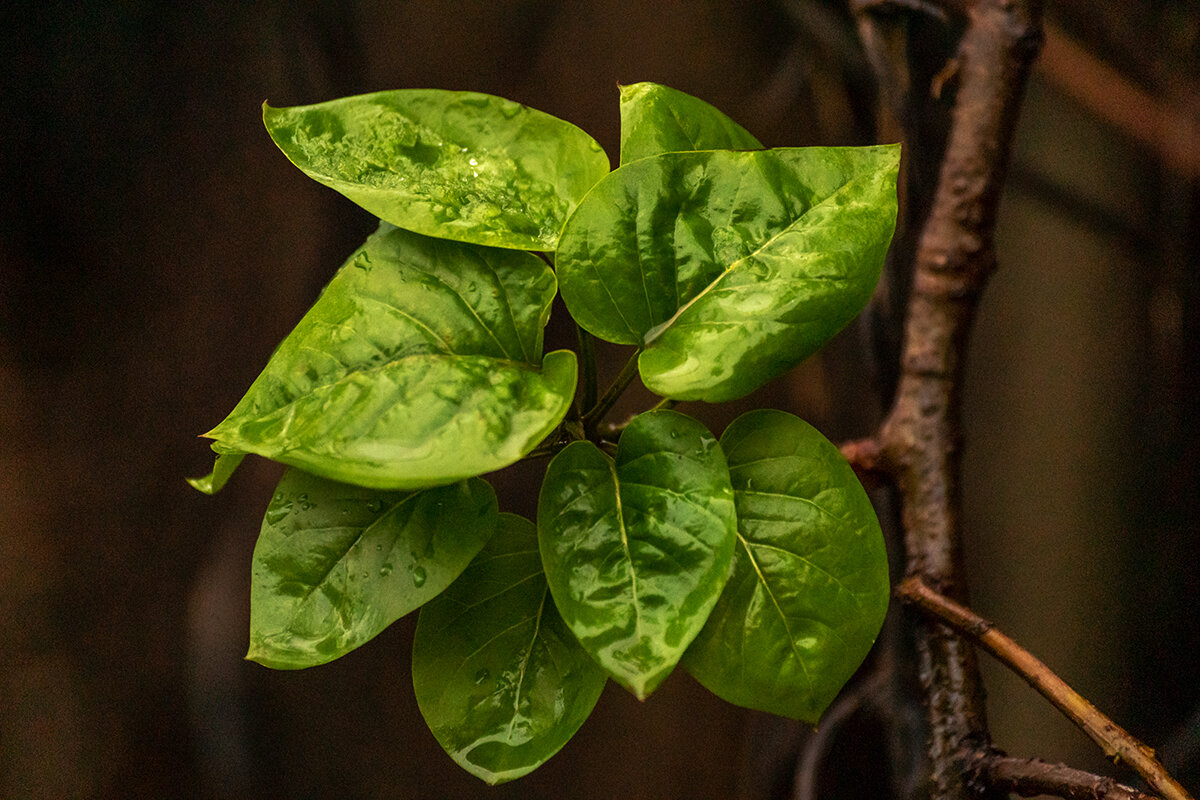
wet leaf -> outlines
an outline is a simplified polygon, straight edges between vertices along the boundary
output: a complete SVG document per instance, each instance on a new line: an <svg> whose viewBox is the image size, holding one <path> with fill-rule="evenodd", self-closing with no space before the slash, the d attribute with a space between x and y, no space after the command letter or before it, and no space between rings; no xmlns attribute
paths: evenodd
<svg viewBox="0 0 1200 800"><path fill-rule="evenodd" d="M496 536L447 591L422 609L413 642L413 682L418 705L432 732L449 755L465 769L492 785L525 775L554 755L584 723L602 692L606 677L565 627L549 594L539 557L535 527L523 518L503 513Z"/></svg>
<svg viewBox="0 0 1200 800"><path fill-rule="evenodd" d="M476 92L411 89L360 95L307 106L274 108L264 105L264 123L276 144L294 164L315 180L334 189L377 216L400 227L437 237L500 247L552 251L566 216L586 191L610 169L607 157L592 137L570 123L512 101Z"/></svg>
<svg viewBox="0 0 1200 800"><path fill-rule="evenodd" d="M507 466L527 453L560 422L574 394L575 354L561 350L541 357L543 330L555 291L555 277L547 265L532 254L432 239L384 224L345 264L310 311L283 342L235 410L209 434L219 451L255 453L335 480L383 489L412 489L445 484Z"/></svg>
<svg viewBox="0 0 1200 800"><path fill-rule="evenodd" d="M898 146L858 148L790 148L749 152L713 151L668 153L628 163L597 183L564 227L556 259L560 290L573 317L592 334L612 342L645 346L638 362L642 380L654 392L671 398L716 402L741 397L815 352L861 310L873 292L895 224Z"/></svg>
<svg viewBox="0 0 1200 800"><path fill-rule="evenodd" d="M697 421L669 410L640 414L622 433L615 461L589 442L574 442L559 453L549 465L540 496L538 518L540 548L550 587L563 618L587 651L619 682L641 699L653 691L670 672L707 617L727 579L735 536L736 520L725 459L711 434Z"/></svg>
<svg viewBox="0 0 1200 800"><path fill-rule="evenodd" d="M880 630L889 599L888 571L882 534L870 502L848 463L820 433L794 416L775 410L758 410L741 416L727 428L720 442L728 460L737 505L738 533L732 574L715 609L684 658L685 668L713 693L734 704L814 723L862 662Z"/></svg>
<svg viewBox="0 0 1200 800"><path fill-rule="evenodd" d="M292 669L324 664L366 643L393 622L440 594L463 570L497 529L497 500L489 484L479 479L411 493L382 492L331 481L291 468L284 475L269 506L253 556L249 659L273 668Z"/></svg>
<svg viewBox="0 0 1200 800"><path fill-rule="evenodd" d="M644 82L620 87L621 141L620 164L667 152L726 149L762 149L762 144L746 130L710 104L682 92L659 84Z"/></svg>

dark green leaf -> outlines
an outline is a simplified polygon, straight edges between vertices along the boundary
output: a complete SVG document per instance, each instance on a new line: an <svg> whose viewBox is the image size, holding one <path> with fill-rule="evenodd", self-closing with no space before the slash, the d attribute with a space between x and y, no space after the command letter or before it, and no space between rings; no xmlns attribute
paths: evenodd
<svg viewBox="0 0 1200 800"><path fill-rule="evenodd" d="M565 627L548 592L538 553L536 532L530 521L504 513L495 537L444 595L422 608L413 642L413 682L418 706L439 743L461 767L491 784L509 781L533 770L557 752L586 720L602 691L606 677Z"/></svg>
<svg viewBox="0 0 1200 800"><path fill-rule="evenodd" d="M738 532L732 575L708 622L685 656L685 667L708 689L731 703L814 723L864 659L881 627L890 594L884 541L874 511L854 472L837 449L808 424L782 411L760 410L743 415L728 427L720 442L728 459L737 506Z"/></svg>
<svg viewBox="0 0 1200 800"><path fill-rule="evenodd" d="M641 699L654 690L669 673L702 626L728 577L736 526L728 472L722 452L711 434L697 421L669 410L640 414L622 433L615 462L590 442L574 442L557 455L548 468L538 507L539 543L550 587L563 618L587 651L619 682Z"/></svg>
<svg viewBox="0 0 1200 800"><path fill-rule="evenodd" d="M432 239L384 224L338 273L311 310L283 342L235 410L209 434L221 452L252 452L336 480L384 489L413 489L449 483L510 465L536 446L562 419L573 396L576 381L574 353L558 351L541 358L543 330L555 291L555 277L547 265L532 254Z"/></svg>
<svg viewBox="0 0 1200 800"><path fill-rule="evenodd" d="M861 310L874 289L895 224L898 146L858 148L798 148L746 152L714 151L668 153L626 164L605 178L589 193L565 226L556 259L561 292L571 314L586 330L608 341L646 346L638 361L643 383L655 393L677 399L721 401L742 396L811 355Z"/></svg>
<svg viewBox="0 0 1200 800"><path fill-rule="evenodd" d="M566 216L582 196L609 168L607 156L589 135L569 123L511 101L480 93L416 89L360 95L308 106L281 108L264 107L264 122L272 138L289 159L313 179L332 188L379 217L398 226L432 236L500 247L552 251Z"/></svg>
<svg viewBox="0 0 1200 800"><path fill-rule="evenodd" d="M620 153L621 164L667 152L726 149L762 149L762 144L746 130L710 104L682 92L659 84L645 82L620 87L621 142Z"/></svg>
<svg viewBox="0 0 1200 800"><path fill-rule="evenodd" d="M269 506L253 557L249 659L273 668L294 669L326 663L367 642L393 622L441 593L462 571L497 529L497 500L489 484L479 479L412 493L390 493L337 483L290 468L284 475Z"/></svg>

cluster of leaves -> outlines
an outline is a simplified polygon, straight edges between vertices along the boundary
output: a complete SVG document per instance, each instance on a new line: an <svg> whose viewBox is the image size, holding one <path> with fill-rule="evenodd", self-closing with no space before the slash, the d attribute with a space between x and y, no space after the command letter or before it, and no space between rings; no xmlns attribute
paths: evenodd
<svg viewBox="0 0 1200 800"><path fill-rule="evenodd" d="M873 291L895 223L897 147L768 149L711 105L661 85L641 84L621 88L621 155L616 171L593 138L564 121L504 99L476 93L418 90L376 93L298 108L263 108L273 140L298 167L382 219L379 229L346 262L229 416L208 434L218 455L213 473L192 483L210 493L220 489L247 453L289 464L268 508L253 559L250 659L282 670L326 663L365 643L398 618L421 608L412 650L417 703L438 741L462 767L492 783L525 775L555 753L585 721L609 677L644 699L682 662L697 680L728 702L814 722L864 658L882 622L889 592L882 538L866 494L835 447L799 418L773 409L750 412L733 422L718 441L699 421L666 407L679 400L721 401L741 397L809 356L859 312ZM530 456L551 456L539 497L537 523L499 511L495 492L480 476ZM665 400L619 430L599 423L634 374ZM572 351L543 352L543 331L558 292L580 329L583 381ZM590 336L637 348L617 383L598 398Z"/></svg>

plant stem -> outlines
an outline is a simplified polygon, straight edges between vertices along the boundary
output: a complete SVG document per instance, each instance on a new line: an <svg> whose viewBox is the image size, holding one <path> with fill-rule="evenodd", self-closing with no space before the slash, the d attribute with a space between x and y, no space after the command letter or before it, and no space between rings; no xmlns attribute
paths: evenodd
<svg viewBox="0 0 1200 800"><path fill-rule="evenodd" d="M597 397L597 377L594 338L580 326L576 325L577 332L580 348L580 355L582 375L582 388L581 411L592 408L596 405Z"/></svg>
<svg viewBox="0 0 1200 800"><path fill-rule="evenodd" d="M597 431L601 438L612 440L617 438L630 423L635 418L642 413L659 410L668 410L674 408L680 401L669 398L662 398L651 407L642 412L635 413L619 423L609 423L597 426Z"/></svg>
<svg viewBox="0 0 1200 800"><path fill-rule="evenodd" d="M589 439L593 438L598 424L611 409L632 381L636 377L638 358L641 352L640 347L631 357L622 368L619 374L598 401L583 417L583 425Z"/></svg>
<svg viewBox="0 0 1200 800"><path fill-rule="evenodd" d="M900 598L919 607L969 638L1015 672L1048 700L1103 749L1106 756L1124 761L1134 768L1154 790L1167 800L1193 800L1153 756L1153 751L1100 712L1039 660L997 629L992 623L965 607L931 589L919 576L909 576L895 590Z"/></svg>

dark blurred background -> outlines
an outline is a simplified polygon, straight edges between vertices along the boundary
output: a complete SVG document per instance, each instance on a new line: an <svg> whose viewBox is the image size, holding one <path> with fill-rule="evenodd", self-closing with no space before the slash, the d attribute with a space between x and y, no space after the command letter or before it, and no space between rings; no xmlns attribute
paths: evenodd
<svg viewBox="0 0 1200 800"><path fill-rule="evenodd" d="M133 1L13 4L0 31L0 798L784 798L806 730L721 703L679 671L644 705L610 685L590 721L561 753L528 778L493 791L456 768L421 723L409 678L410 618L336 663L299 673L276 673L245 661L250 555L278 467L251 459L223 494L206 499L181 480L210 469L209 450L198 438L228 411L340 263L374 226L368 214L294 170L261 129L260 104L293 105L392 87L471 89L509 97L577 123L618 153L617 83L657 80L713 102L770 145L861 144L913 135L906 192L910 219L930 192L930 168L911 155L936 146L954 82L937 98L916 78L918 120L890 115L844 6L815 0L684 2L662 0L172 3ZM1160 753L1186 786L1200 789L1200 445L1196 397L1200 382L1200 4L1194 1L1127 3L1049 2L1047 46L1029 91L999 228L1000 268L983 303L967 385L967 537L974 604ZM887 315L879 311L850 328L827 352L749 399L799 412L835 440L869 433L881 410L890 368L870 355L868 327ZM1004 749L1103 771L1103 756L1019 681L985 662L993 732ZM891 744L852 726L835 744L827 797L877 797ZM903 22L910 60L938 65L952 54L939 22ZM529 513L537 469L517 468L495 478L505 509ZM739 409L687 406L718 431Z"/></svg>

